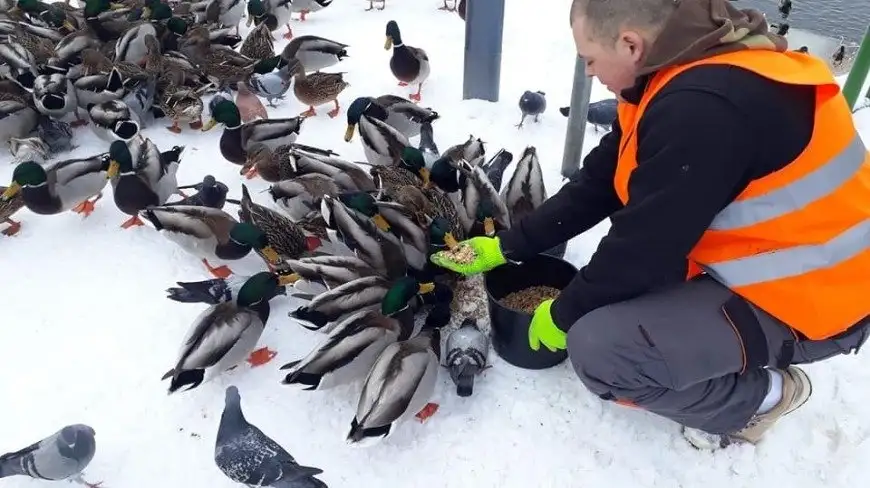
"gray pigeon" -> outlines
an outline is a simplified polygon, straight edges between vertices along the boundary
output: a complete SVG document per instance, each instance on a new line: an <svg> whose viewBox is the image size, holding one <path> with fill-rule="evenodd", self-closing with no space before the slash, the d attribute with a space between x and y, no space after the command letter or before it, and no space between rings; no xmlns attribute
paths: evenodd
<svg viewBox="0 0 870 488"><path fill-rule="evenodd" d="M618 103L616 99L606 99L588 104L587 121L593 125L596 132L601 127L611 128L617 117L617 107Z"/></svg>
<svg viewBox="0 0 870 488"><path fill-rule="evenodd" d="M446 365L449 370L451 378L457 387L457 395L464 397L470 396L473 391L474 376L480 373L486 366L489 347L489 338L479 329L474 318L466 318L460 326L447 337L445 347L447 351L446 358Z"/></svg>
<svg viewBox="0 0 870 488"><path fill-rule="evenodd" d="M288 452L256 427L248 423L243 414L240 405L241 399L238 389L234 386L229 386L226 391L224 410L222 414L215 445L215 461L220 470L231 480L253 487L300 488L328 488L326 484L314 476L324 472L320 468L300 466Z"/></svg>
<svg viewBox="0 0 870 488"><path fill-rule="evenodd" d="M522 117L520 123L515 126L522 129L524 121L527 116L533 116L535 122L538 122L541 114L545 112L546 108L546 102L545 93L540 91L533 92L531 91L525 91L519 101L519 107L522 113Z"/></svg>
<svg viewBox="0 0 870 488"><path fill-rule="evenodd" d="M278 99L281 100L292 84L291 73L283 69L276 72L271 72L263 74L254 73L250 77L247 82L250 91L256 95L267 99L267 104L271 107L275 107L274 100Z"/></svg>
<svg viewBox="0 0 870 488"><path fill-rule="evenodd" d="M86 425L77 424L67 426L56 433L19 451L0 456L0 478L17 475L29 476L36 479L49 480L60 480L69 479L93 488L98 487L101 483L92 484L84 481L81 474L94 457L96 448L95 439L95 430Z"/></svg>

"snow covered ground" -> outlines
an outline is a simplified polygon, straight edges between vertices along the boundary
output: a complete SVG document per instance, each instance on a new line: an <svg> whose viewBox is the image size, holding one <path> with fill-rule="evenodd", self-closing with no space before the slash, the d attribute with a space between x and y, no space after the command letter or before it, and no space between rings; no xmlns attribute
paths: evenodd
<svg viewBox="0 0 870 488"><path fill-rule="evenodd" d="M97 455L85 474L89 480L103 480L105 488L222 488L235 486L213 465L213 445L226 385L238 385L247 417L290 451L300 463L325 469L322 479L333 488L380 487L698 487L717 488L787 486L791 488L859 486L865 479L864 461L870 457L870 420L864 412L870 399L868 357L842 357L808 368L816 389L811 402L779 425L762 446L732 448L712 455L696 452L682 440L677 425L645 413L602 402L585 390L567 364L547 371L522 371L492 356L494 366L479 379L472 398L458 399L447 375L442 375L434 400L441 408L428 422L407 424L388 442L367 450L351 449L343 442L356 405L358 386L319 393L302 392L279 385L278 366L306 354L323 336L301 328L286 316L298 302L274 300L272 316L260 344L279 351L273 362L253 370L245 366L197 390L169 397L159 378L172 364L181 338L202 306L178 304L164 299L164 289L179 280L207 279L203 265L145 226L125 231L118 227L125 218L107 196L87 220L73 213L40 218L24 210L14 216L24 224L19 236L0 239L0 324L1 391L0 452L15 450L70 423L90 423L97 431ZM561 185L559 171L566 121L556 109L568 104L574 58L567 18L569 0L553 0L537 5L508 1L503 57L501 103L461 102L464 25L457 15L435 10L440 1L389 0L385 11L362 12L368 2L343 0L293 26L295 34L316 34L351 44L351 57L334 70L346 71L352 85L340 99L346 107L357 95L408 94L397 86L388 69L389 53L382 49L386 21L397 20L406 43L428 50L434 72L423 90L423 103L442 113L434 131L442 150L472 133L488 142L490 153L503 146L517 154L528 144L538 148L551 194ZM240 195L238 168L223 160L217 146L220 130L176 136L156 125L145 132L162 150L180 142L188 147L178 177L182 184L195 183L207 172L230 185L232 198ZM319 116L305 123L300 142L333 149L347 159L363 159L359 140L343 143L344 114L331 121L322 107ZM540 123L517 130L517 99L525 89L546 91L550 107ZM603 224L571 243L567 257L579 266L589 257L606 228ZM72 157L87 156L107 150L85 127L75 134L79 147ZM271 116L292 116L306 109L290 96ZM46 484L23 478L7 478L0 483L5 488L30 488ZM245 274L259 269L262 261L253 256L232 268ZM0 183L8 182L12 172L8 152L0 156ZM248 182L255 199L265 204L265 181ZM870 111L856 114L870 142ZM606 97L603 87L594 87L593 100ZM586 152L598 138L589 128Z"/></svg>

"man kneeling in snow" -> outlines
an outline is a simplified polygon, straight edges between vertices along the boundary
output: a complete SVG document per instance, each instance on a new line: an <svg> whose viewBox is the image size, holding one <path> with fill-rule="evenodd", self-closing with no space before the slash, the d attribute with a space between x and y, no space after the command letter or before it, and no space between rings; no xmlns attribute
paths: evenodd
<svg viewBox="0 0 870 488"><path fill-rule="evenodd" d="M804 404L811 395L811 381L797 365L856 351L867 339L870 301L870 159L854 125L850 110L825 62L806 54L787 50L785 39L770 33L761 12L736 9L728 0L573 0L570 19L578 53L586 60L588 72L619 96L618 121L561 191L523 221L493 238L478 237L465 241L477 250L477 260L467 265L449 261L442 253L432 257L435 263L465 274L484 272L510 260L521 260L576 236L609 216L613 224L592 257L557 299L538 306L530 328L530 348L566 349L582 382L601 398L639 407L681 423L688 440L698 448L715 448L735 441L756 443L777 420Z"/></svg>

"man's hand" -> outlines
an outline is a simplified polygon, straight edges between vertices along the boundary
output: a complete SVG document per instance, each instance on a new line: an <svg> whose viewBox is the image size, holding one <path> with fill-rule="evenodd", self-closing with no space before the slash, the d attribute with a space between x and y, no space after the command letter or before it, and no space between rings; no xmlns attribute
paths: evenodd
<svg viewBox="0 0 870 488"><path fill-rule="evenodd" d="M567 334L557 327L553 321L550 313L550 309L554 300L550 299L541 303L536 309L529 328L529 345L532 350L539 351L541 343L545 346L552 352L556 352L567 348L566 341Z"/></svg>
<svg viewBox="0 0 870 488"><path fill-rule="evenodd" d="M507 262L502 253L498 237L475 237L459 243L458 247L449 251L440 251L432 255L430 259L434 264L466 276L485 272L493 269ZM469 259L461 259L465 256Z"/></svg>

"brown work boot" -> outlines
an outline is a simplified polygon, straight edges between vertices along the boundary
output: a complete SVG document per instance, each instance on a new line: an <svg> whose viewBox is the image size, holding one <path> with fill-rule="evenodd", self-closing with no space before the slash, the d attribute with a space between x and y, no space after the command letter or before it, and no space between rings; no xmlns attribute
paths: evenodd
<svg viewBox="0 0 870 488"><path fill-rule="evenodd" d="M812 384L806 373L798 367L791 366L784 370L775 370L782 374L782 397L779 403L766 413L758 414L751 418L746 427L737 432L726 435L711 434L695 429L683 427L683 434L687 441L697 448L703 450L712 450L728 446L733 443L744 443L757 444L768 430L782 417L792 412L807 402L812 392Z"/></svg>

